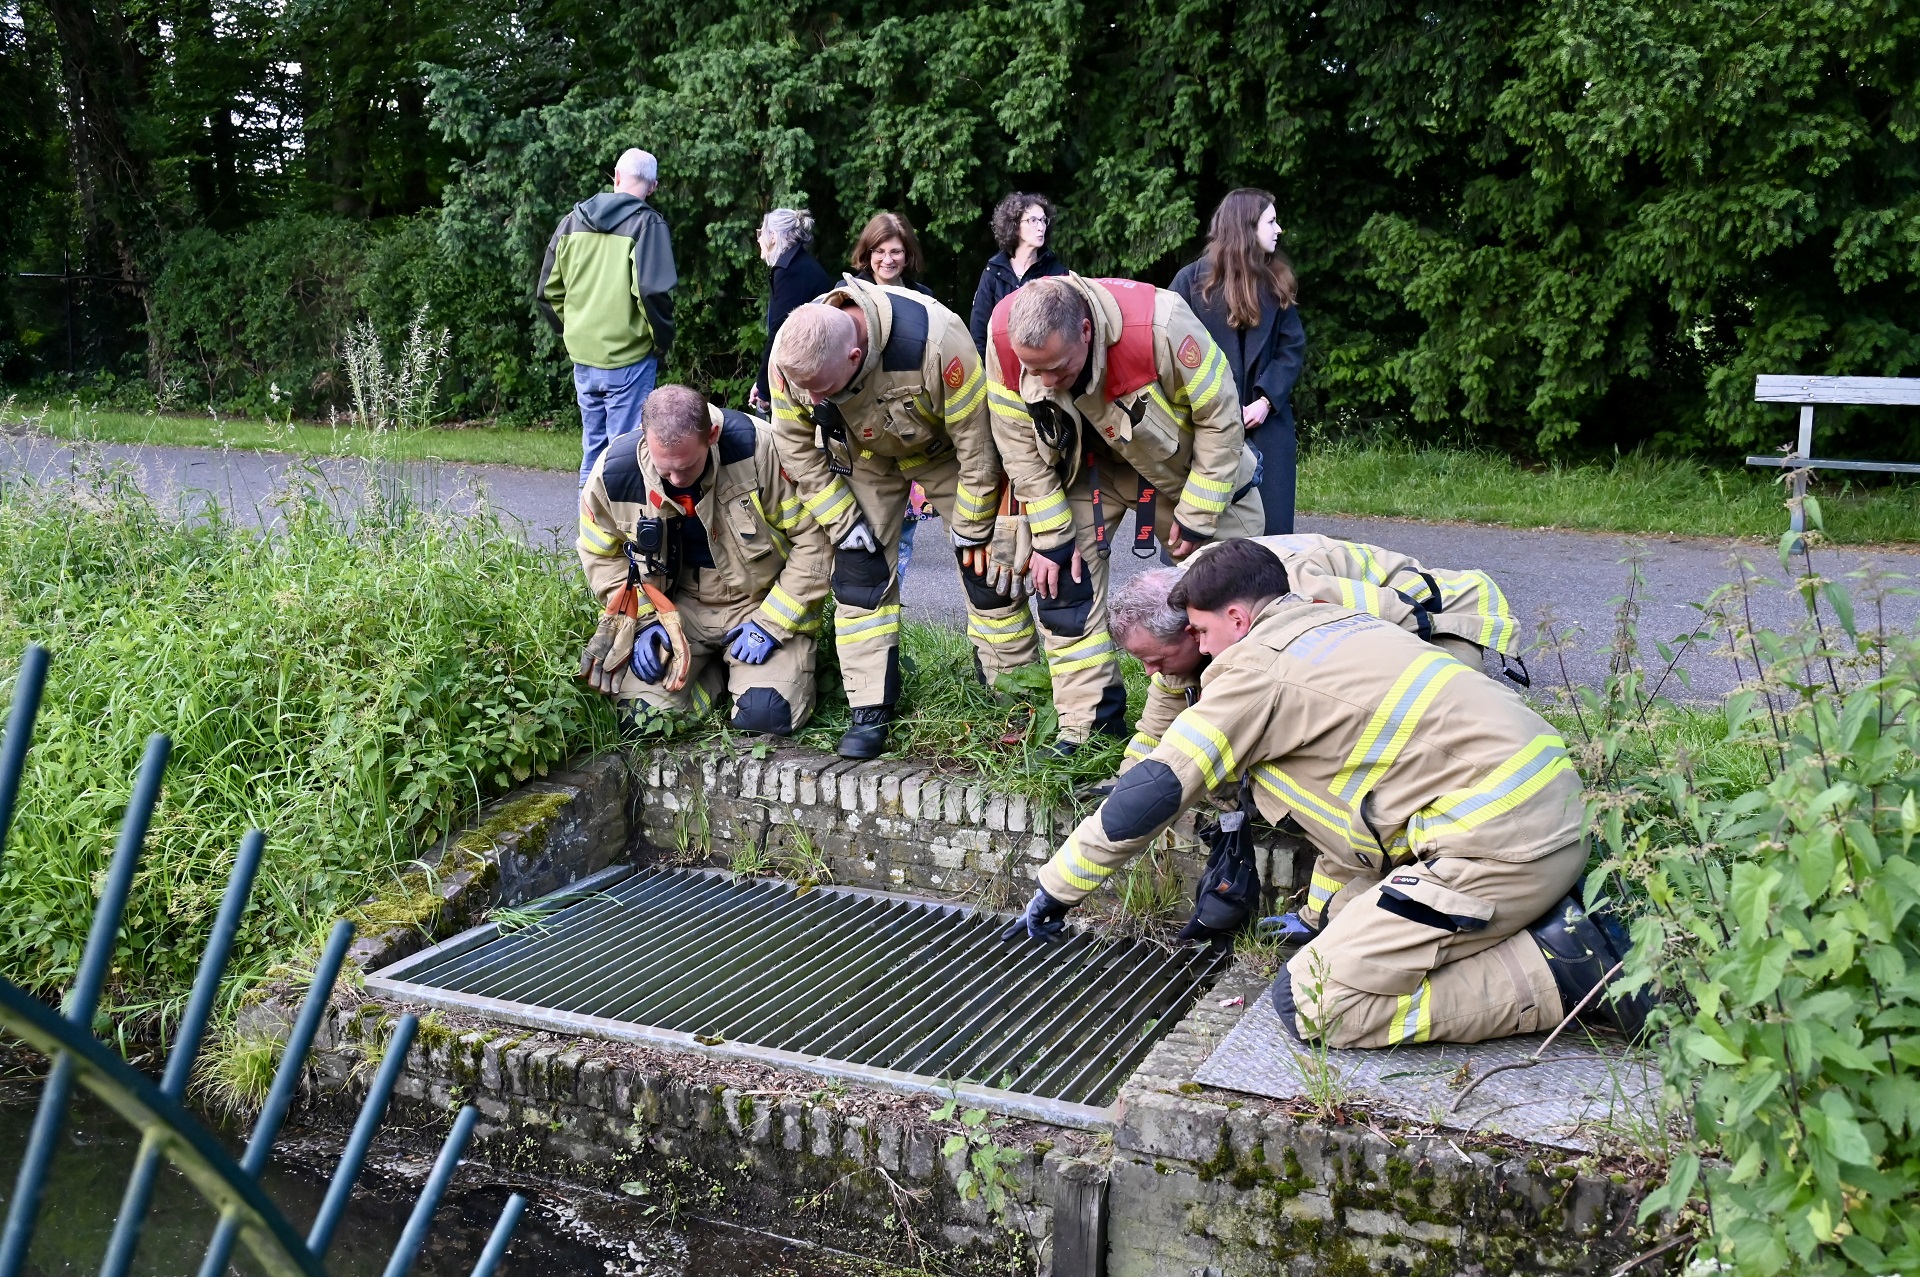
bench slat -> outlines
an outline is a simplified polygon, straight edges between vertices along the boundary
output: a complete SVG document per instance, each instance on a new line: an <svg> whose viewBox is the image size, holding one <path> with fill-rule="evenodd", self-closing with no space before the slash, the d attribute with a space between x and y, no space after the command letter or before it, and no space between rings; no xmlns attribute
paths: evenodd
<svg viewBox="0 0 1920 1277"><path fill-rule="evenodd" d="M1843 377L1821 376L1761 375L1756 377L1755 401L1801 404L1891 405L1920 405L1920 378Z"/></svg>
<svg viewBox="0 0 1920 1277"><path fill-rule="evenodd" d="M1886 463L1869 461L1813 459L1806 461L1781 455L1750 456L1746 459L1749 466L1777 467L1787 467L1790 462L1794 469L1828 469L1910 474L1920 474L1920 464L1904 463Z"/></svg>

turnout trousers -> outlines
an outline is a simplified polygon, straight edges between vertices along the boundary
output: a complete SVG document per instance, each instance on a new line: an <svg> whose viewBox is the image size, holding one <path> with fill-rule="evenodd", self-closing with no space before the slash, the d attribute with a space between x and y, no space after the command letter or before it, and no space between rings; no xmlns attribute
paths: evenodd
<svg viewBox="0 0 1920 1277"><path fill-rule="evenodd" d="M1096 523L1091 479L1084 466L1066 492L1085 578L1091 583L1091 595L1069 603L1071 566L1063 567L1061 598L1053 600L1034 598L1062 739L1085 742L1094 732L1124 737L1131 733L1126 720L1126 693L1119 666L1119 650L1107 629L1107 601L1111 576L1109 560L1099 553L1096 526L1111 554L1132 554L1131 537L1121 540L1121 522L1135 507L1143 479L1129 466L1110 455L1098 462L1101 485L1101 516ZM1264 515L1259 490L1250 488L1219 515L1215 541L1262 535ZM1164 495L1155 503L1154 533L1163 546L1172 530L1176 494Z"/></svg>
<svg viewBox="0 0 1920 1277"><path fill-rule="evenodd" d="M1435 1041L1470 1043L1550 1029L1565 1015L1552 972L1528 928L1571 891L1586 867L1587 847L1578 841L1526 862L1446 856L1412 863L1379 876L1360 872L1322 855L1310 884L1309 914L1330 917L1323 932L1286 963L1271 991L1283 1024L1299 1037L1339 1048L1369 1048Z"/></svg>
<svg viewBox="0 0 1920 1277"><path fill-rule="evenodd" d="M916 456L897 459L856 453L847 481L886 555L892 582L877 608L861 610L836 598L834 623L836 651L850 705L855 708L895 704L900 693L898 654L901 611L899 561L906 503L911 485L919 482L929 503L951 529L961 464L951 451L936 457ZM967 594L968 634L988 685L1000 674L1037 661L1039 654L1036 632L1026 608L991 593L969 576L961 585ZM952 551L950 533L940 536L947 561L962 573Z"/></svg>
<svg viewBox="0 0 1920 1277"><path fill-rule="evenodd" d="M732 697L734 726L746 730L786 734L797 731L810 717L815 701L817 650L814 634L798 634L786 640L760 666L736 662L727 655L725 633L754 615L761 602L721 583L714 569L700 568L692 585L680 587L673 598L683 625L691 657L689 680L679 692L666 692L660 685L643 683L629 666L617 693L623 708L645 707L660 711L705 714L724 693Z"/></svg>

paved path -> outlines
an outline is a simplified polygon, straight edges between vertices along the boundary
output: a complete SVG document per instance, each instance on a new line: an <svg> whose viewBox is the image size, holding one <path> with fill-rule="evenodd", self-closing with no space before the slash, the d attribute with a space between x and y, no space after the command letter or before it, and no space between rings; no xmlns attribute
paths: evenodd
<svg viewBox="0 0 1920 1277"><path fill-rule="evenodd" d="M1567 657L1568 673L1578 682L1596 683L1604 677L1615 604L1627 581L1628 539L1618 535L1358 518L1304 516L1299 528L1403 550L1436 567L1481 567L1495 574L1530 633L1546 607L1582 636ZM293 472L318 473L346 495L362 491L368 464L355 460L304 461L286 455L129 445L95 445L80 451L36 435L0 434L0 477L30 475L43 481L65 477L78 467L125 463L135 468L144 487L166 503L190 512L217 503L247 522L273 519L272 499ZM512 467L414 464L397 472L423 502L458 511L472 510L482 498L521 528L533 543L565 549L572 541L576 491L573 474ZM1778 579L1778 562L1768 545L1701 538L1645 539L1643 642L1688 632L1696 614L1691 606L1733 577L1726 560L1736 549ZM903 594L909 617L957 622L964 616L963 596L938 522L924 524ZM1886 570L1920 578L1920 553L1888 551L1825 551L1815 565L1836 578L1874 561ZM1734 682L1726 659L1700 650L1686 659L1695 697L1723 694ZM1791 625L1799 615L1796 598L1776 586L1757 596L1756 619L1767 625ZM1920 615L1917 599L1900 595L1887 603L1888 623L1911 631ZM1122 545L1111 561L1123 579L1142 567ZM1535 659L1536 686L1559 679Z"/></svg>

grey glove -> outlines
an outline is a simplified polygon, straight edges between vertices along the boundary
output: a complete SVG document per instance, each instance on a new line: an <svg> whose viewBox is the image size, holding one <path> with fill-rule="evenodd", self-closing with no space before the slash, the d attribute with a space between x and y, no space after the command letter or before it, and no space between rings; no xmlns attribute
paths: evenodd
<svg viewBox="0 0 1920 1277"><path fill-rule="evenodd" d="M880 549L878 542L870 526L864 518L859 518L852 529L838 542L837 549L857 551L871 554L878 553Z"/></svg>

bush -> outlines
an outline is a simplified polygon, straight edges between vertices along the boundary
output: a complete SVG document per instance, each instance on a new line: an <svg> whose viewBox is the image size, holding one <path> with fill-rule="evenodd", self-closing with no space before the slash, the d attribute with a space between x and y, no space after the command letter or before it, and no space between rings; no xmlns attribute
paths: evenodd
<svg viewBox="0 0 1920 1277"><path fill-rule="evenodd" d="M471 814L479 803L581 750L611 741L614 724L602 701L570 676L594 612L573 571L485 518L454 523L368 500L347 520L333 511L342 494L295 490L266 532L217 521L175 522L125 481L98 476L77 485L0 491L0 672L8 685L27 642L45 643L55 659L15 823L0 870L0 973L45 995L71 979L137 759L150 732L173 737L172 760L117 952L107 1013L164 1011L184 996L243 830L263 828L269 847L233 964L238 990L388 884L427 841Z"/></svg>
<svg viewBox="0 0 1920 1277"><path fill-rule="evenodd" d="M1661 1055L1669 1098L1691 1132L1664 1185L1646 1200L1643 1220L1668 1210L1708 1233L1700 1255L1728 1273L1879 1274L1920 1271L1920 846L1920 639L1887 631L1879 615L1889 584L1869 576L1858 583L1861 602L1815 574L1810 556L1794 566L1807 620L1792 634L1755 629L1749 622L1750 569L1709 603L1699 641L1720 641L1746 685L1724 705L1725 740L1706 750L1675 748L1657 726L1673 716L1632 660L1630 614L1620 668L1604 694L1585 694L1579 717L1592 730L1587 763L1606 857L1589 880L1588 894L1638 902L1628 979L1649 985L1663 998Z"/></svg>

